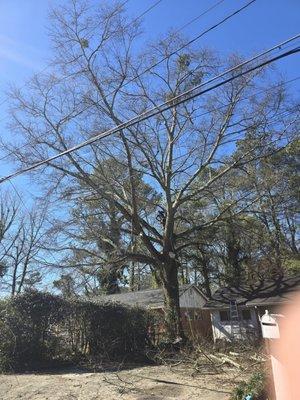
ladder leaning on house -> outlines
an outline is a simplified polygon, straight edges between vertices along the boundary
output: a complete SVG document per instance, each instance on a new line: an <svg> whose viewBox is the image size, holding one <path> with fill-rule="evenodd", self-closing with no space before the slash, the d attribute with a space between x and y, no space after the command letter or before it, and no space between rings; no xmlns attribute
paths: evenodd
<svg viewBox="0 0 300 400"><path fill-rule="evenodd" d="M229 311L230 315L231 335L231 339L233 340L237 339L241 339L242 337L241 321L240 321L237 303L236 301L230 301L230 305L229 303L230 308Z"/></svg>

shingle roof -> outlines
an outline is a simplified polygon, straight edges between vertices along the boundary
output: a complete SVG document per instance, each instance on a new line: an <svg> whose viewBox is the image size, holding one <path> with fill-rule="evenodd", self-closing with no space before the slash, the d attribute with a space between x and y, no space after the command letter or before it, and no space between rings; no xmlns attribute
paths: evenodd
<svg viewBox="0 0 300 400"><path fill-rule="evenodd" d="M297 276L283 279L262 281L255 286L245 286L237 288L231 287L222 287L217 290L209 301L205 304L204 308L225 308L229 307L230 301L236 301L238 305L252 306L267 305L273 305L290 302L295 292L300 291L300 275Z"/></svg>
<svg viewBox="0 0 300 400"><path fill-rule="evenodd" d="M157 308L162 308L164 304L164 298L163 291L160 287L156 289L150 289L132 292L121 293L110 295L96 296L93 301L102 302L102 301L117 302L132 306L138 306L146 308L146 307ZM195 285L183 285L179 287L179 294L180 296L190 287Z"/></svg>

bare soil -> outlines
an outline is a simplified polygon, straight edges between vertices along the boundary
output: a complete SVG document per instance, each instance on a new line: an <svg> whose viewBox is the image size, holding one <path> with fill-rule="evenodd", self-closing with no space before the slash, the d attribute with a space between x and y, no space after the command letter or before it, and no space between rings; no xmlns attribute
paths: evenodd
<svg viewBox="0 0 300 400"><path fill-rule="evenodd" d="M111 399L134 400L160 400L164 399L199 400L227 400L235 383L245 377L234 371L227 370L217 374L210 374L198 373L193 376L192 371L182 365L177 368L165 366L149 366L127 369L117 372L102 372L94 373L73 369L56 372L4 375L0 375L0 400L92 400Z"/></svg>

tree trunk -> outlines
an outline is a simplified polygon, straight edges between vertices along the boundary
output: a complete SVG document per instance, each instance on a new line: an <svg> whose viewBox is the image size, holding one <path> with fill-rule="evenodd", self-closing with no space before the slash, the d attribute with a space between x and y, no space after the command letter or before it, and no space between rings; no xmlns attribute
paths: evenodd
<svg viewBox="0 0 300 400"><path fill-rule="evenodd" d="M135 265L134 261L131 262L130 271L129 288L131 292L135 291Z"/></svg>
<svg viewBox="0 0 300 400"><path fill-rule="evenodd" d="M115 294L120 292L120 289L118 284L119 272L116 268L115 266L108 266L102 270L99 274L99 278L102 289L104 289L105 294L109 295L110 294Z"/></svg>
<svg viewBox="0 0 300 400"><path fill-rule="evenodd" d="M11 295L12 297L15 296L16 292L17 278L17 269L18 267L16 262L16 266L15 264L13 274L12 280Z"/></svg>
<svg viewBox="0 0 300 400"><path fill-rule="evenodd" d="M209 271L210 271L209 258L205 252L200 251L200 256L198 260L197 259L197 264L199 264L198 269L200 266L200 271L204 281L203 285L204 287L205 293L208 298L212 298L211 285L211 281ZM197 282L194 283L197 284Z"/></svg>
<svg viewBox="0 0 300 400"><path fill-rule="evenodd" d="M207 266L206 263L204 267L204 264L202 270L202 274L204 281L204 285L205 293L208 298L210 298L212 297L211 288L211 284L209 275Z"/></svg>
<svg viewBox="0 0 300 400"><path fill-rule="evenodd" d="M179 295L178 272L178 266L176 260L170 260L163 265L161 273L161 278L164 295L165 317L166 326L168 339L172 342L179 340L184 341L185 337L182 326L181 318L180 314Z"/></svg>

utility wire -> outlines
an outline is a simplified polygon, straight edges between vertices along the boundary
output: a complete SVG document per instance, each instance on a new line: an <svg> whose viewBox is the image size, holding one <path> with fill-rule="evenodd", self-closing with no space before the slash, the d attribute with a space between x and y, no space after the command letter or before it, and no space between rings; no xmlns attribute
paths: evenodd
<svg viewBox="0 0 300 400"><path fill-rule="evenodd" d="M273 126L274 124L282 122L282 118L284 117L285 118L292 115L295 116L296 110L297 109L294 108L290 109L284 110L279 113L276 114L276 118L272 119L265 123L265 128L268 127ZM227 133L224 137L230 137L235 136L235 139L229 139L222 141L222 145L223 145L236 142L237 138L237 135L247 131L249 129L253 128L257 128L258 124L254 122L254 124L248 126L244 128L239 129L239 130ZM179 159L183 157L186 157L186 154L181 154L176 157L176 159ZM210 146L214 144L215 142L213 141L211 142L207 142L207 145ZM165 128L161 128L157 130L157 133L165 130ZM126 166L125 164L118 160L115 160L121 165ZM87 160L81 157L83 156L78 156L84 161L86 161ZM215 111L219 109L219 108L212 110ZM299 118L300 114L296 117ZM207 114L207 112L204 113Z"/></svg>
<svg viewBox="0 0 300 400"><path fill-rule="evenodd" d="M251 4L247 4L247 5L236 11L232 14L227 16L223 20L206 30L186 44L169 55L152 65L148 67L136 76L132 78L128 81L124 83L123 87L134 81L144 74L163 62L167 57L171 56L197 40L205 34L223 23L227 20L235 15L240 12ZM226 0L221 0L213 5L197 16L176 30L175 29L175 33L178 33L209 12L215 8L220 4ZM128 27L132 24L137 21L159 4L163 0L158 0L154 4L144 11L130 22L126 27ZM49 66L44 67L39 73L43 73ZM128 0L121 4L121 8L130 1ZM4 99L0 104L0 106L5 103L8 99ZM20 87L20 89L24 88L26 85L26 83ZM7 118L8 117L4 117L0 122ZM112 92L107 95L108 96L114 93ZM252 0L253 2L257 0Z"/></svg>
<svg viewBox="0 0 300 400"><path fill-rule="evenodd" d="M256 0L252 0L251 2L247 4L243 7L237 10L223 19L194 38L187 43L154 64L148 67L140 73L135 76L128 81L124 83L123 87L133 82L147 72L148 72L176 53L197 40L229 19L240 12L247 7ZM174 33L178 33L209 12L225 1L226 0L220 0L197 16L186 23L175 31ZM141 18L147 13L160 3L163 0L159 0L147 9L126 26L127 27ZM9 153L0 159L0 161L7 157L13 153ZM121 4L122 8L130 0L127 0ZM42 73L49 68L47 66L38 73ZM5 103L8 99L4 99L0 104L0 106ZM24 88L27 85L25 84L20 87L20 89ZM109 96L115 92L111 92L106 95ZM0 122L1 122L7 118L6 115Z"/></svg>
<svg viewBox="0 0 300 400"><path fill-rule="evenodd" d="M143 12L131 22L130 23L129 25L133 24L135 22L140 19L149 12L153 9L160 3L162 2L162 0L158 0L147 9Z"/></svg>
<svg viewBox="0 0 300 400"><path fill-rule="evenodd" d="M283 81L279 83L252 93L250 95L240 98L239 101L244 101L251 98L251 97L259 95L288 84L299 80L300 76L296 77L289 80ZM228 103L221 106L208 109L207 111L201 112L203 113L193 115L192 118L195 119L223 109L227 107L232 103ZM200 110L204 106L201 106L193 110L193 112ZM157 132L164 131L165 129L166 128L162 128L157 130ZM27 144L22 147L25 147L31 145L27 143ZM9 155L7 155L1 159L0 157L0 161L4 158L5 158ZM278 114L276 115L282 115L280 114L282 113Z"/></svg>
<svg viewBox="0 0 300 400"><path fill-rule="evenodd" d="M226 0L221 0L219 1L210 7L194 18L186 23L176 30L175 31L174 33L178 33L193 23L198 20L203 16L214 9L219 5L225 1Z"/></svg>
<svg viewBox="0 0 300 400"><path fill-rule="evenodd" d="M226 0L220 0L212 6L210 7L194 18L186 23L175 31L174 33L178 33L209 12L225 1ZM158 5L163 0L158 0L158 1L154 3L154 4L144 11L130 22L126 27L128 27L132 24L140 19ZM124 83L123 87L127 85L135 80L145 73L149 71L157 65L158 65L165 60L164 59L153 65L149 67L138 75L128 81ZM48 65L41 70L40 69L39 74L43 73L45 71L50 67ZM127 4L130 0L126 0L121 4L121 8L122 7ZM0 102L0 106L2 106L7 100L7 98ZM25 88L26 84L26 83L19 88L20 89ZM5 117L0 120L0 122L4 121L7 117L6 115ZM112 94L114 93L112 92L107 95L108 96ZM227 19L231 17L229 16L228 15ZM197 40L195 37L194 41ZM200 35L203 36L203 33ZM208 29L211 30L212 28ZM179 51L179 48L178 50L175 51ZM255 1L257 0L252 0Z"/></svg>
<svg viewBox="0 0 300 400"><path fill-rule="evenodd" d="M208 92L229 82L245 74L253 71L280 59L296 53L300 51L300 47L289 51L265 61L256 66L252 67L247 70L227 79L227 80L220 82L209 88L196 93L193 93L197 87L191 89L158 106L146 111L130 120L120 124L117 126L88 140L73 147L28 167L0 179L0 184L19 175L32 170L42 165L47 164L52 161L65 155L80 149L98 140L108 136L121 130L132 126L149 118L167 110L175 106Z"/></svg>
<svg viewBox="0 0 300 400"><path fill-rule="evenodd" d="M252 93L248 96L243 97L238 101L244 101L254 96L256 96L267 92L277 88L282 87L291 83L299 80L300 79L300 75L296 77L279 83ZM201 117L210 114L211 112L215 112L227 107L231 104L229 103L228 103L221 106L212 108L199 114L193 115L193 119ZM15 151L10 151L0 158L0 161L2 161L10 156L14 154ZM18 147L18 151L19 150L32 146L31 145L30 143L26 143ZM193 111L193 112L197 111L202 108L204 107L201 106L197 108ZM157 130L157 132L164 131L165 129L166 128L162 128ZM41 139L45 134L44 132L44 134L37 137L37 139Z"/></svg>
<svg viewBox="0 0 300 400"><path fill-rule="evenodd" d="M158 0L145 10L139 15L132 20L126 27L127 28L134 23L140 19L145 15L151 11L153 9L160 3L162 2L162 0ZM40 74L47 70L49 67L48 65L38 72L36 73L39 74ZM124 2L120 4L120 8L124 7L130 0L125 0ZM7 98L0 102L0 106L2 106L7 100ZM26 83L19 88L20 90L26 86ZM7 118L6 116L5 118L1 119L0 122L1 122ZM190 23L188 22L186 25L187 25Z"/></svg>
<svg viewBox="0 0 300 400"><path fill-rule="evenodd" d="M23 169L21 169L11 174L0 179L0 184L15 177L30 171L59 158L65 155L73 152L93 143L98 140L111 135L123 129L128 128L136 124L176 106L217 88L236 79L241 76L251 72L276 61L297 53L300 52L300 46L291 50L285 52L279 55L264 61L239 73L208 88L203 90L198 90L208 83L210 83L231 72L236 70L258 58L259 55L255 56L248 60L220 74L213 78L186 91L170 100L152 108L125 122L118 125L83 142L57 154ZM292 39L287 39L284 43L289 43ZM260 54L263 55L271 51L268 50ZM282 45L280 44L273 47L274 49Z"/></svg>
<svg viewBox="0 0 300 400"><path fill-rule="evenodd" d="M257 0L252 0L242 7L236 10L230 14L225 17L217 23L208 28L195 37L179 47L175 50L167 54L167 55L151 65L133 77L123 84L122 88L133 82L140 77L146 73L151 71L151 70L159 65L163 62L167 60L174 55L175 55L182 50L187 47L194 43L204 36L210 32L223 24L228 20L240 13L247 8ZM114 94L114 90L113 92L108 93L106 97L110 96L110 95ZM177 31L178 32L186 26L190 24L188 23ZM206 10L203 14L209 11Z"/></svg>
<svg viewBox="0 0 300 400"><path fill-rule="evenodd" d="M151 70L159 65L163 62L188 46L192 44L211 31L215 29L233 17L241 12L248 7L257 0L251 0L250 2L225 17L217 23L202 32L198 35L181 46L164 57L148 67L133 77L123 84L123 88L124 87L133 82L140 77ZM213 9L218 5L225 0L222 0L206 10L198 16L194 18L190 21L174 32L178 33L193 22ZM137 17L130 23L126 26L130 26L134 22L141 18L144 15L151 10L163 0L159 0ZM0 103L0 106L8 100L6 99ZM45 71L48 67L47 65L41 72ZM111 92L106 95L109 96L115 92ZM24 84L21 88L25 86Z"/></svg>

